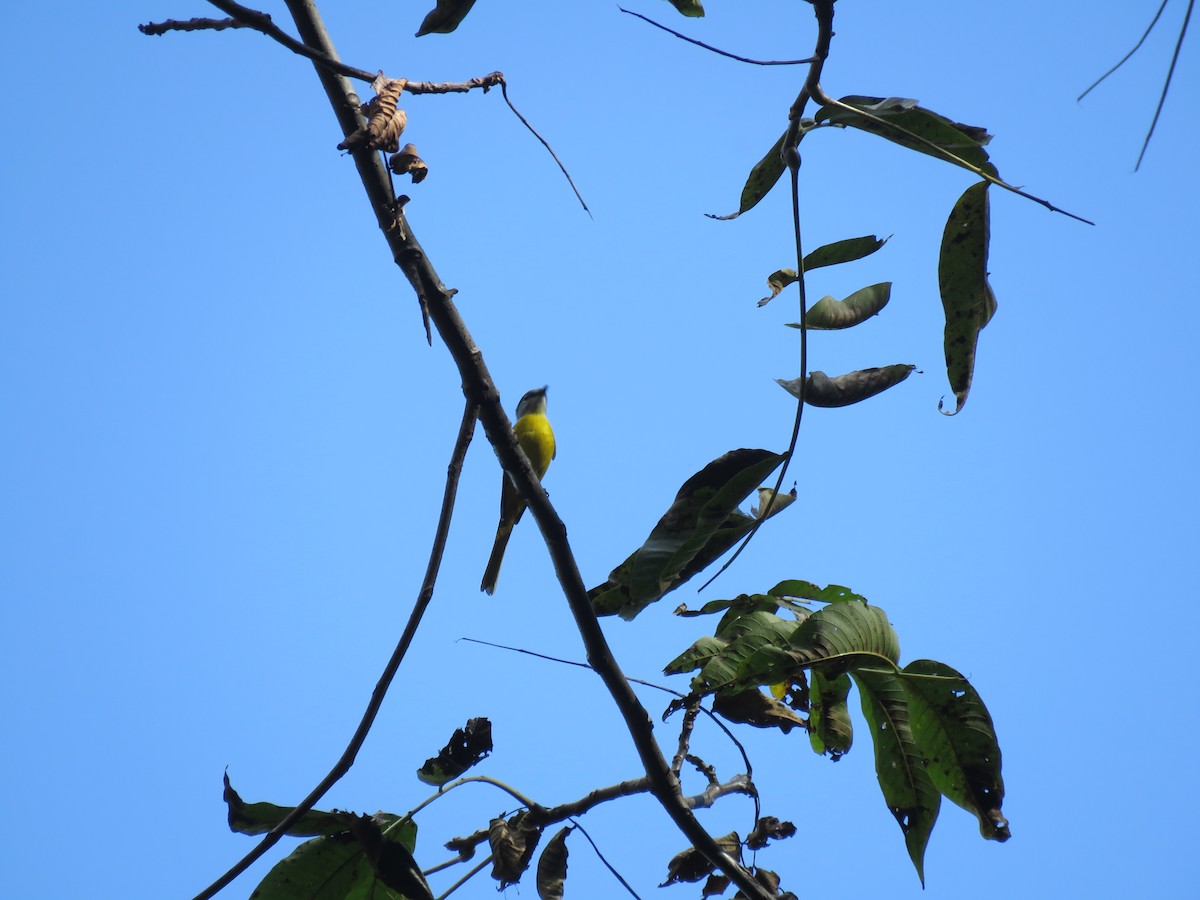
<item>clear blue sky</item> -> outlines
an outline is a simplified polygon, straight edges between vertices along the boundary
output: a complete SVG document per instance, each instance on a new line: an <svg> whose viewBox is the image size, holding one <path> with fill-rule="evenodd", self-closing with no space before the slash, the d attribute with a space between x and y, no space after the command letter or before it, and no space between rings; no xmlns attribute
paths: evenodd
<svg viewBox="0 0 1200 900"><path fill-rule="evenodd" d="M248 800L296 803L335 761L357 720L419 587L463 399L444 347L426 347L413 296L389 259L310 64L251 31L141 37L138 22L210 14L205 4L65 3L48 12L20 3L6 13L10 138L5 142L0 343L0 524L6 795L0 862L7 896L191 897L252 844L224 827L223 771ZM936 253L946 213L972 176L866 135L828 131L806 140L802 189L808 246L868 233L893 237L872 259L813 274L813 297L894 281L885 314L851 331L813 335L812 366L830 373L906 361L925 373L855 408L808 412L794 471L802 497L702 596L685 587L632 623L604 623L628 674L650 679L709 624L670 616L671 609L799 578L848 585L888 611L908 659L935 657L967 673L990 706L1003 746L1012 841L986 844L969 816L946 803L928 850L923 894L876 784L867 733L838 765L812 755L803 735L748 734L765 812L796 821L802 835L759 856L797 894L945 898L1191 896L1197 728L1190 694L1196 614L1195 260L1197 52L1190 39L1142 171L1131 172L1162 83L1184 3L1174 2L1140 54L1081 105L1074 97L1134 43L1158 4L892 2L842 0L824 85L830 93L913 97L937 112L993 131L992 157L1007 179L1097 222L1092 228L994 190L990 271L1000 310L982 336L974 389L962 415L945 419ZM409 218L478 341L510 412L523 390L548 383L560 454L546 479L588 583L597 583L642 540L688 475L729 448L786 446L793 401L772 379L796 377L795 289L759 310L768 273L791 262L788 198L780 191L735 223L702 217L734 210L745 174L780 134L801 70L743 66L672 39L605 4L482 0L456 35L411 38L432 0L322 5L334 42L352 65L418 80L462 80L502 69L516 103L569 165L596 218L583 215L551 161L494 94L408 98L409 130L431 172L410 194ZM579 660L583 653L531 522L516 530L496 598L477 593L496 518L500 472L481 432L472 446L435 604L357 766L324 807L405 812L428 794L412 773L468 716L491 716L498 749L481 769L549 805L638 774L637 759L603 691L588 673L459 641L474 636ZM770 59L807 56L814 30L806 3L710 1L707 20L683 20L662 0L629 0L633 8L737 53ZM610 860L648 897L683 840L651 802L633 799L583 820ZM513 805L478 784L436 803L417 844L425 866L449 856L439 845ZM568 898L620 896L584 841L573 840ZM715 833L749 829L750 804L734 798L703 818ZM695 748L729 777L737 759L716 729L700 727ZM246 897L268 867L261 863L225 895ZM458 896L492 897L483 878Z"/></svg>

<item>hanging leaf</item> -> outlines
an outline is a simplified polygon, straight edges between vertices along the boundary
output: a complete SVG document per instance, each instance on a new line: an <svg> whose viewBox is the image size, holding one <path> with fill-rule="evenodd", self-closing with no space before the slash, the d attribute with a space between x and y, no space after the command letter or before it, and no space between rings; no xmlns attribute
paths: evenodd
<svg viewBox="0 0 1200 900"><path fill-rule="evenodd" d="M901 684L907 693L913 735L929 759L928 772L935 786L953 802L976 816L983 838L1004 842L1011 836L1007 821L1000 812L1004 796L1004 787L1001 772L1001 754L990 715L977 692L961 674L944 664L930 660L918 660L908 664L902 672L915 677L901 678Z"/></svg>
<svg viewBox="0 0 1200 900"><path fill-rule="evenodd" d="M889 302L891 282L884 282L858 290L843 300L839 301L830 296L823 297L808 310L806 317L807 328L811 330L838 330L854 326L877 314ZM800 323L788 323L789 327L800 328Z"/></svg>
<svg viewBox="0 0 1200 900"><path fill-rule="evenodd" d="M389 158L389 167L393 173L400 175L407 174L411 176L412 183L416 184L421 182L426 178L428 171L427 165L419 156L414 144L408 143L397 153Z"/></svg>
<svg viewBox="0 0 1200 900"><path fill-rule="evenodd" d="M713 712L731 721L763 728L777 728L786 735L793 727L806 725L805 719L779 700L767 696L756 688L743 691L729 692L719 692L715 697L713 703Z"/></svg>
<svg viewBox="0 0 1200 900"><path fill-rule="evenodd" d="M689 17L703 17L705 13L702 4L699 0L670 0L673 6L682 14Z"/></svg>
<svg viewBox="0 0 1200 900"><path fill-rule="evenodd" d="M710 218L721 220L732 220L757 205L775 185L786 168L782 156L782 149L786 131L757 164L752 169L746 181L741 194L739 207L736 212L725 215L706 214Z"/></svg>
<svg viewBox="0 0 1200 900"><path fill-rule="evenodd" d="M386 835L376 817L356 817L350 832L360 844L378 879L382 884L408 900L433 900L432 892L412 854L402 841Z"/></svg>
<svg viewBox="0 0 1200 900"><path fill-rule="evenodd" d="M489 842L493 856L492 877L500 883L500 890L517 882L528 867L541 835L541 830L529 822L527 811L520 811L508 819L498 818L492 820L489 827Z"/></svg>
<svg viewBox="0 0 1200 900"><path fill-rule="evenodd" d="M419 37L431 33L451 33L456 29L474 5L475 0L437 0L436 8L428 12L415 36Z"/></svg>
<svg viewBox="0 0 1200 900"><path fill-rule="evenodd" d="M990 234L988 182L978 182L966 190L956 203L947 221L942 240L938 267L939 287L945 314L944 346L948 378L956 397L954 412L946 412L940 400L937 409L947 415L957 414L964 406L971 387L979 332L986 326L996 311L997 301L987 278L987 268Z"/></svg>
<svg viewBox="0 0 1200 900"><path fill-rule="evenodd" d="M810 744L815 752L822 755L828 754L835 763L851 749L853 738L852 722L848 711L847 700L852 681L845 672L832 679L815 670L810 673L810 705L809 732Z"/></svg>
<svg viewBox="0 0 1200 900"><path fill-rule="evenodd" d="M571 825L559 830L551 839L540 856L537 869L537 892L540 900L562 900L564 893L564 884L567 873L568 850L566 844L566 838L573 829Z"/></svg>
<svg viewBox="0 0 1200 900"><path fill-rule="evenodd" d="M591 589L589 595L597 615L618 615L631 620L648 605L685 582L730 548L754 526L756 520L736 508L782 461L783 456L764 450L743 448L726 453L684 482L670 508L654 528L644 544L610 574L608 581Z"/></svg>
<svg viewBox="0 0 1200 900"><path fill-rule="evenodd" d="M457 777L484 759L493 749L490 721L484 717L469 719L464 728L456 729L446 746L440 750L437 756L427 760L417 772L417 776L422 782L440 787Z"/></svg>
<svg viewBox="0 0 1200 900"><path fill-rule="evenodd" d="M841 102L853 107L854 111L831 105L821 107L814 116L816 122L852 127L883 137L909 149L960 165L965 162L998 178L998 173L983 147L992 139L984 128L959 123L920 107L917 100L901 98L883 98L853 95L841 98ZM963 162L951 161L933 149L929 143L950 153ZM881 124L863 113L867 113L896 127Z"/></svg>
<svg viewBox="0 0 1200 900"><path fill-rule="evenodd" d="M224 793L223 797L227 805L227 815L229 827L233 832L249 835L263 834L272 830L294 809L264 802L246 804L231 785L230 779L226 773L223 777ZM291 836L304 837L335 834L347 831L349 813L310 810L285 832Z"/></svg>
<svg viewBox="0 0 1200 900"><path fill-rule="evenodd" d="M819 370L810 373L804 392L805 402L812 406L829 408L846 406L869 398L905 380L916 367L908 364L896 364L888 366L858 370L831 378ZM800 397L800 379L787 380L777 379L778 383L794 396Z"/></svg>
<svg viewBox="0 0 1200 900"><path fill-rule="evenodd" d="M367 123L347 136L337 146L338 150L355 151L362 149L379 150L394 153L399 150L399 137L406 125L407 117L403 109L398 108L398 100L407 83L407 79L387 79L381 71L371 86L377 95L365 105L363 112L368 118Z"/></svg>
<svg viewBox="0 0 1200 900"><path fill-rule="evenodd" d="M924 853L939 812L941 795L927 772L927 762L911 731L907 695L898 676L891 672L860 670L851 674L859 689L863 712L874 743L877 776L886 804L902 829L909 855L924 887L923 865Z"/></svg>

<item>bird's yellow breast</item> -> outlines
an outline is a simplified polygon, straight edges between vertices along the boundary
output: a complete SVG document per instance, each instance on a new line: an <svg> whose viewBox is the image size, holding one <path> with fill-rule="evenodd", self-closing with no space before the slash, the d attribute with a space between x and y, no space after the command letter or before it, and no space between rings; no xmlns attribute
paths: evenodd
<svg viewBox="0 0 1200 900"><path fill-rule="evenodd" d="M514 425L514 431L521 447L539 478L543 477L556 453L556 444L553 430L547 417L542 413L529 413L519 419Z"/></svg>

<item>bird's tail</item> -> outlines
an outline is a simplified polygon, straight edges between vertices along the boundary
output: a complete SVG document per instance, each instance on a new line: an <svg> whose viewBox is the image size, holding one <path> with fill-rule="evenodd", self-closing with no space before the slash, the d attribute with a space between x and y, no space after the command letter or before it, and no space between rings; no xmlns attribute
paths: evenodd
<svg viewBox="0 0 1200 900"><path fill-rule="evenodd" d="M502 519L498 527L494 544L481 584L481 590L489 595L494 593L506 547L512 532L515 522L507 522Z"/></svg>

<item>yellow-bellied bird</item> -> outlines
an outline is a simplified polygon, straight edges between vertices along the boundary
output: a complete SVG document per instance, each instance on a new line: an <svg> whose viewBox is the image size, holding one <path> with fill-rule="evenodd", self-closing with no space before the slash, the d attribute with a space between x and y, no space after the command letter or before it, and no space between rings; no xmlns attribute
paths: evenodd
<svg viewBox="0 0 1200 900"><path fill-rule="evenodd" d="M545 474L551 461L557 455L554 432L546 415L547 386L527 392L517 405L517 419L513 428L519 444L540 480ZM505 550L513 528L525 512L526 504L506 474L502 486L500 518L492 551L481 584L481 590L490 595L494 592Z"/></svg>

